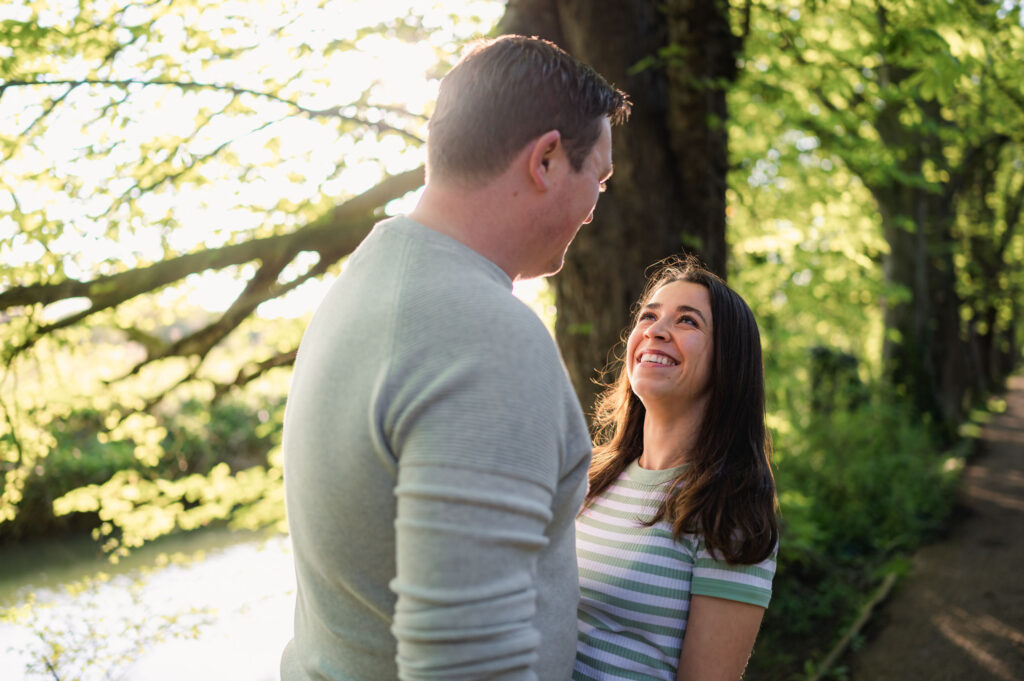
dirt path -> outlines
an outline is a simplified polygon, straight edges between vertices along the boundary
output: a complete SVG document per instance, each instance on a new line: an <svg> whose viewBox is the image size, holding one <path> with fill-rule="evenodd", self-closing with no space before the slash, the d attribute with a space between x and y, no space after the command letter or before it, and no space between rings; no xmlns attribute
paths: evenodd
<svg viewBox="0 0 1024 681"><path fill-rule="evenodd" d="M852 681L1024 681L1024 376L1011 379L1005 413L998 415L985 427L978 454L967 466L957 520L944 540L920 550L914 559L913 570L874 617L866 632L867 646L846 658Z"/></svg>

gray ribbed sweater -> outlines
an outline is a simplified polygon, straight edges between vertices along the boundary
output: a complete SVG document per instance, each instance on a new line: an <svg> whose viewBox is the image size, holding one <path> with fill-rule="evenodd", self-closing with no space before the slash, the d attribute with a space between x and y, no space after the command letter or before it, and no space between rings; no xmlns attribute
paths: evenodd
<svg viewBox="0 0 1024 681"><path fill-rule="evenodd" d="M284 422L285 489L298 584L294 637L282 655L282 681L422 679L569 679L574 655L578 590L573 521L583 499L591 446L584 420L554 342L536 315L511 294L511 279L495 264L458 242L405 218L380 222L350 258L307 329L298 354Z"/></svg>

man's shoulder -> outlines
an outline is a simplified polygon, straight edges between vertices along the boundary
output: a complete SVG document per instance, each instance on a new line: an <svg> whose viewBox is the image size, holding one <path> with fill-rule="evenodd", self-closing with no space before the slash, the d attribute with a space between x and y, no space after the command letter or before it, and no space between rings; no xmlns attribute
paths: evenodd
<svg viewBox="0 0 1024 681"><path fill-rule="evenodd" d="M512 341L530 338L551 344L550 335L534 311L513 294L511 280L497 265L459 242L404 218L398 218L378 225L375 231L381 232L381 243L377 248L390 254L392 259L383 267L374 267L392 289L400 317L439 331L464 334L479 333L498 343L509 333Z"/></svg>
<svg viewBox="0 0 1024 681"><path fill-rule="evenodd" d="M550 333L535 312L507 288L485 278L455 277L430 285L413 284L405 286L397 321L398 326L413 325L417 331L477 348L486 352L511 351L539 353L556 357L557 350Z"/></svg>
<svg viewBox="0 0 1024 681"><path fill-rule="evenodd" d="M339 284L350 289L342 295L358 308L359 319L376 319L381 341L386 337L393 350L392 363L410 359L419 366L441 360L453 363L498 359L514 370L550 371L560 367L561 359L550 332L533 310L513 294L511 280L495 264L460 243L403 217L379 222L347 267Z"/></svg>
<svg viewBox="0 0 1024 681"><path fill-rule="evenodd" d="M460 298L471 296L491 297L499 302L511 291L511 280L497 265L457 240L422 225L408 218L399 216L379 222L354 253L346 266L343 276L380 283L396 290L404 295L433 297L451 295L452 290Z"/></svg>

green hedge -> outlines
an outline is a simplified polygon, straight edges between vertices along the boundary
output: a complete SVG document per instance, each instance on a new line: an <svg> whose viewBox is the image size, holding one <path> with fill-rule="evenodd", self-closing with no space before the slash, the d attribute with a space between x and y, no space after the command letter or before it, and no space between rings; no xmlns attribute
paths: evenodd
<svg viewBox="0 0 1024 681"><path fill-rule="evenodd" d="M279 439L281 403L257 407L240 400L218 402L212 407L197 400L188 400L172 412L161 415L160 422L168 433L161 443L164 454L156 466L146 466L136 458L134 444L127 441L100 441L105 415L93 410L78 410L51 428L56 444L27 478L16 518L0 525L0 542L89 531L98 524L97 515L81 513L55 517L52 510L53 501L75 488L105 482L119 470L138 470L148 478L174 479L193 473L207 473L216 463L227 462L234 471L266 462L267 454ZM0 475L0 490L4 483Z"/></svg>
<svg viewBox="0 0 1024 681"><path fill-rule="evenodd" d="M747 676L748 681L803 678L805 662L822 658L883 574L906 562L903 556L942 529L952 508L959 471L958 458L940 449L930 427L894 398L875 398L850 409L811 417L807 425L776 441L777 471L783 530L774 592Z"/></svg>

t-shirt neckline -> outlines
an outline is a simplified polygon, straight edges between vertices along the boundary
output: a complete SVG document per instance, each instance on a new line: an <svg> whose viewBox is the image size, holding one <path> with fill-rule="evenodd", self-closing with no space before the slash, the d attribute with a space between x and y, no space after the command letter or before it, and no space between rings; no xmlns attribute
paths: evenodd
<svg viewBox="0 0 1024 681"><path fill-rule="evenodd" d="M642 468L639 463L639 458L630 463L625 470L625 472L629 478L641 484L654 485L662 484L676 479L686 467L687 463L667 469L653 470Z"/></svg>

